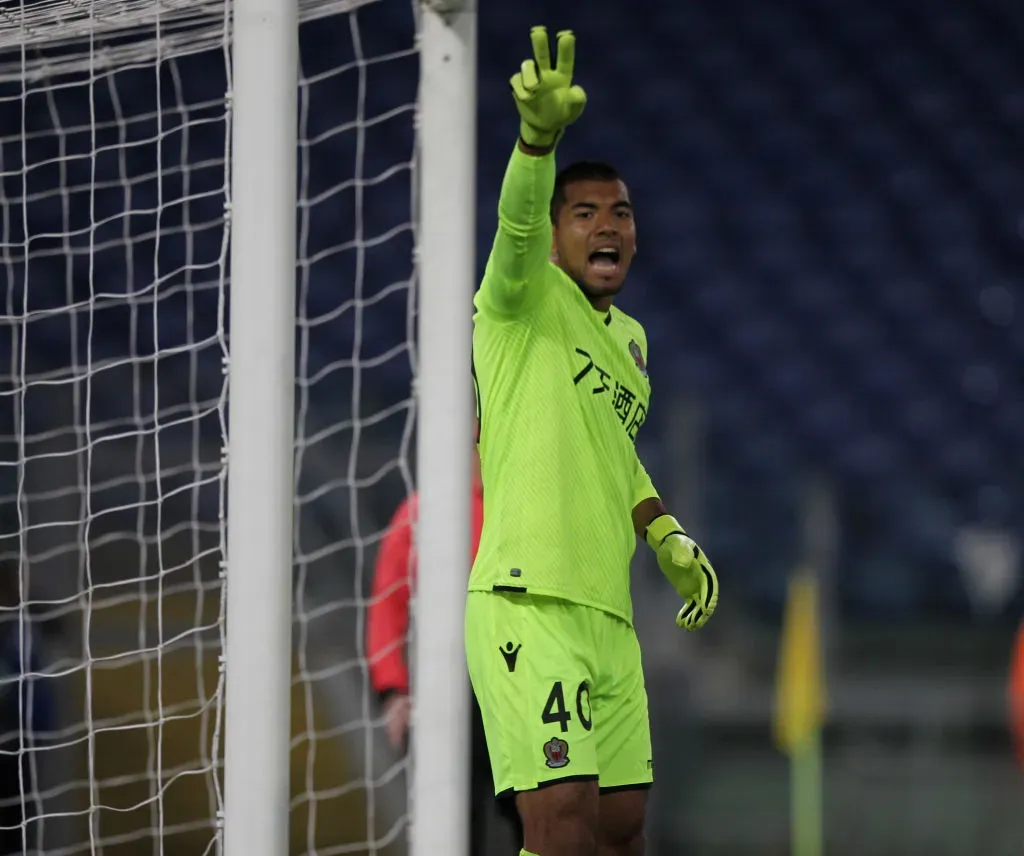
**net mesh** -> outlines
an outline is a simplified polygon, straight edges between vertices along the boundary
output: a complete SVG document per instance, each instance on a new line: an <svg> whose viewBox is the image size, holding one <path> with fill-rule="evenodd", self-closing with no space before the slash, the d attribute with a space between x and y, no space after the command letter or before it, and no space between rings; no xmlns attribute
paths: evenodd
<svg viewBox="0 0 1024 856"><path fill-rule="evenodd" d="M227 222L230 125L230 3L199 0L23 0L0 8L0 261L6 284L0 331L0 852L193 854L217 851L221 789L224 611L226 380L223 368L231 326L227 294L230 231ZM375 550L393 508L409 492L413 305L413 167L417 67L414 10L408 0L302 0L300 29L299 294L295 518L296 613L292 721L292 852L392 854L405 848L405 763L385 743L366 667L365 613Z"/></svg>

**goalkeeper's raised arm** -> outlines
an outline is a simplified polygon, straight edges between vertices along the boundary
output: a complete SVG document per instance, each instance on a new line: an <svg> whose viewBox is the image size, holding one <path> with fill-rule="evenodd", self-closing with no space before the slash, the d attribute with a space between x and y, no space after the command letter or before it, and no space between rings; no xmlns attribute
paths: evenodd
<svg viewBox="0 0 1024 856"><path fill-rule="evenodd" d="M537 276L549 257L551 246L550 206L555 180L554 149L565 128L580 116L586 103L584 90L572 84L575 55L575 40L572 32L562 31L557 35L557 60L552 65L547 32L543 26L531 29L534 59L524 61L520 70L510 81L513 95L521 118L519 140L510 160L503 183L498 208L498 229L479 295L495 313L510 315L527 309L541 286Z"/></svg>

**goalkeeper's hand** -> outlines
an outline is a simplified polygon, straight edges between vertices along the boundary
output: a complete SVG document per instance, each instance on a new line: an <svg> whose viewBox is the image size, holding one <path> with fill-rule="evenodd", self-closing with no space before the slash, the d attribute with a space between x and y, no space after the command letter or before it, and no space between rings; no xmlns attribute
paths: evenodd
<svg viewBox="0 0 1024 856"><path fill-rule="evenodd" d="M525 60L519 72L510 79L511 87L521 119L520 136L526 145L536 148L550 148L555 145L567 126L579 118L586 104L586 94L580 86L572 85L575 56L575 37L571 31L560 31L557 35L557 64L552 68L548 35L545 26L536 26L531 29L534 59Z"/></svg>
<svg viewBox="0 0 1024 856"><path fill-rule="evenodd" d="M647 528L644 539L655 550L660 568L685 602L676 619L677 626L693 631L702 627L714 613L718 600L719 587L716 575L706 556L697 544L689 537L675 518L666 514L655 518Z"/></svg>

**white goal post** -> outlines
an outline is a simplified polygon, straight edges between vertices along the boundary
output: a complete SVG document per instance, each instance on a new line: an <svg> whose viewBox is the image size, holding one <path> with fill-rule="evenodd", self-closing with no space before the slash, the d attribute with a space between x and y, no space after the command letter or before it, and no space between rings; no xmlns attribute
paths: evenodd
<svg viewBox="0 0 1024 856"><path fill-rule="evenodd" d="M464 663L463 610L470 553L472 420L471 353L471 312L475 272L476 0L428 0L422 11L420 104L419 321L419 369L417 382L419 519L417 544L421 571L416 598L411 856L468 852L469 760L470 734L468 684Z"/></svg>
<svg viewBox="0 0 1024 856"><path fill-rule="evenodd" d="M298 0L234 0L230 101L231 164L227 227L231 237L228 468L227 472L228 544L226 563L227 624L224 653L226 689L223 844L225 856L267 856L289 852L292 637L292 542L296 309L295 304L296 242L295 238L298 62Z"/></svg>

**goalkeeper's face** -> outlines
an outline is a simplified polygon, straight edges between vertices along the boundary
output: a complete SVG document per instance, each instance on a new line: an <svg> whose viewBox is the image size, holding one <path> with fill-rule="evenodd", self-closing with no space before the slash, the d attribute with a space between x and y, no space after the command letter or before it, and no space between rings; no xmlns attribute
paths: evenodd
<svg viewBox="0 0 1024 856"><path fill-rule="evenodd" d="M592 302L600 302L604 306L621 290L636 249L636 235L633 210L625 184L619 180L581 180L565 187L565 201L558 211L553 229L553 259L579 286Z"/></svg>

